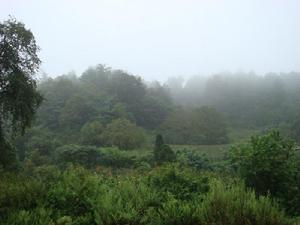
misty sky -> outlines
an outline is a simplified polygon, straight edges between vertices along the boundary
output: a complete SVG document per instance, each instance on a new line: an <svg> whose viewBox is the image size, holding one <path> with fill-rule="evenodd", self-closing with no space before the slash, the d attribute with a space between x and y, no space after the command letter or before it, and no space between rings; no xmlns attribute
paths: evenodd
<svg viewBox="0 0 300 225"><path fill-rule="evenodd" d="M88 67L100 63L106 64L116 69L123 69L129 72L147 79L158 79L162 80L170 76L204 74L225 71L246 71L253 70L260 74L272 71L279 72L300 71L300 0L294 0L68 0L0 0L0 17L2 21L11 15L25 23L33 32L41 48L42 70L51 76L56 76L74 70L78 75Z"/></svg>

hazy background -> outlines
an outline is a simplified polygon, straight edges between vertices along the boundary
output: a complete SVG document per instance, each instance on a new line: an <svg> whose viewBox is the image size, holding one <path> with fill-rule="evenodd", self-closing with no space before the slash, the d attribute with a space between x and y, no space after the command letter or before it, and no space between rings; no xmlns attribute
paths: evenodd
<svg viewBox="0 0 300 225"><path fill-rule="evenodd" d="M136 75L140 75L147 79L156 79L163 80L170 76L202 74L207 74L224 71L253 70L258 73L300 71L300 1L296 0L182 0L89 0L81 1L43 0L1 0L0 13L0 20L7 19L9 14L24 22L33 32L41 48L42 70L52 76L57 76L72 70L79 74L89 66L102 63L117 69L123 69Z"/></svg>

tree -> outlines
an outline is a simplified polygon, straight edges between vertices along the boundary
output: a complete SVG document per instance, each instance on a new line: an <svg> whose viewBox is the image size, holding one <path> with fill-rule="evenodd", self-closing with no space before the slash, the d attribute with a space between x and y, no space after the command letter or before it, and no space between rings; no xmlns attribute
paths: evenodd
<svg viewBox="0 0 300 225"><path fill-rule="evenodd" d="M154 152L154 158L155 162L160 164L160 163L164 162L173 161L176 159L176 155L175 154L169 145L164 144L164 142L163 138L161 134L158 134L156 137Z"/></svg>
<svg viewBox="0 0 300 225"><path fill-rule="evenodd" d="M81 95L75 95L69 99L65 104L65 106L61 109L60 118L59 116L60 123L63 127L68 128L78 129L79 128L84 124L91 118L96 114L96 110L88 104L88 99L85 98Z"/></svg>
<svg viewBox="0 0 300 225"><path fill-rule="evenodd" d="M145 141L144 133L143 129L130 122L130 121L126 119L121 118L119 119L114 120L109 124L107 125L105 130L103 133L103 139L106 144L111 146L114 145L122 149L128 150L140 147Z"/></svg>
<svg viewBox="0 0 300 225"><path fill-rule="evenodd" d="M30 126L35 113L42 100L42 97L36 89L36 81L33 76L37 71L41 62L37 54L39 48L36 44L35 38L30 30L26 29L24 24L12 18L0 24L0 135L1 141L0 152L1 156L0 163L5 167L7 167L6 160L8 160L5 156L9 148L8 137L7 139L8 134L14 135L19 132L24 133L26 128Z"/></svg>
<svg viewBox="0 0 300 225"><path fill-rule="evenodd" d="M273 131L263 136L255 136L251 138L250 144L232 147L230 151L230 159L231 165L236 172L244 179L247 186L254 188L257 193L265 195L270 194L274 197L278 198L285 206L290 213L300 213L300 197L299 193L300 185L299 179L300 175L300 165L295 153L295 147L293 142L282 137L278 131Z"/></svg>
<svg viewBox="0 0 300 225"><path fill-rule="evenodd" d="M203 106L199 108L189 109L180 109L175 110L170 114L160 128L165 132L165 136L168 143L183 144L220 144L227 143L228 141L226 125L224 121L223 116L214 109L214 108Z"/></svg>
<svg viewBox="0 0 300 225"><path fill-rule="evenodd" d="M82 127L80 132L81 136L81 140L82 144L89 145L100 146L103 144L102 135L104 128L102 124L98 121L94 121L92 122L88 122Z"/></svg>

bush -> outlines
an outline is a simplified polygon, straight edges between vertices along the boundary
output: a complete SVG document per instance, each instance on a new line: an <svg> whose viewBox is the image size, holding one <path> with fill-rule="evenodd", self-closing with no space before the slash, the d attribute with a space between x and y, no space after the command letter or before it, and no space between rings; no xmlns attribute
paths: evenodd
<svg viewBox="0 0 300 225"><path fill-rule="evenodd" d="M100 156L98 162L99 165L102 165L107 167L120 168L127 168L134 167L135 162L134 157L123 151L116 148L107 148L103 149L100 149Z"/></svg>
<svg viewBox="0 0 300 225"><path fill-rule="evenodd" d="M190 169L176 165L165 165L149 173L125 175L120 176L100 175L80 167L70 167L58 176L55 183L50 183L46 188L42 188L38 177L34 179L27 177L23 179L12 174L7 177L2 178L0 193L0 224L19 225L86 225L94 224L104 225L126 225L130 224L145 225L187 224L192 225L201 224L212 225L216 224L237 225L247 224L252 225L284 225L290 223L285 215L269 197L257 197L254 192L245 188L243 184L231 181L226 183L222 181L213 174L200 173ZM29 184L25 186L22 182ZM13 184L15 188L10 188Z"/></svg>
<svg viewBox="0 0 300 225"><path fill-rule="evenodd" d="M1 181L0 184L0 223L4 219L12 212L19 209L28 210L35 208L44 197L45 195L45 187L42 183L37 180L22 175L18 175L11 173L7 173L0 176Z"/></svg>
<svg viewBox="0 0 300 225"><path fill-rule="evenodd" d="M93 206L96 224L111 225L117 224L121 225L130 224L146 224L143 222L146 212L151 208L156 208L161 205L160 200L158 193L151 189L145 184L141 178L132 177L123 179L119 178L118 182L114 183L112 187L106 187L108 188L105 192L105 194L98 193L98 197L96 198Z"/></svg>
<svg viewBox="0 0 300 225"><path fill-rule="evenodd" d="M192 151L185 149L184 149L177 152L176 153L178 160L181 164L190 166L200 171L203 170L211 170L215 169L212 164L206 156L205 154L200 154L196 152L198 151L192 150Z"/></svg>
<svg viewBox="0 0 300 225"><path fill-rule="evenodd" d="M297 164L295 153L295 147L293 142L285 139L276 131L274 131L262 136L255 136L251 138L250 144L232 147L230 151L230 160L232 168L245 180L247 186L254 188L257 193L265 195L269 193L274 197L279 198L288 211L292 214L299 215L300 209L300 196L299 192L300 188L299 178L300 168L300 164Z"/></svg>
<svg viewBox="0 0 300 225"><path fill-rule="evenodd" d="M164 145L164 141L162 135L158 134L156 137L156 139L154 151L154 158L155 162L159 164L165 162L170 162L175 161L176 157L175 153L173 151L170 146L169 146L165 144Z"/></svg>
<svg viewBox="0 0 300 225"><path fill-rule="evenodd" d="M138 149L136 152L119 150L118 148L100 148L99 151L100 156L97 162L98 165L115 168L135 168L144 167L149 168L151 163L152 163L152 155L148 154L144 155Z"/></svg>
<svg viewBox="0 0 300 225"><path fill-rule="evenodd" d="M95 167L99 159L99 153L97 148L92 146L83 146L77 145L71 144L73 145L65 145L56 149L56 160L58 164L65 166L66 163L72 163L82 165L86 167L91 168Z"/></svg>
<svg viewBox="0 0 300 225"><path fill-rule="evenodd" d="M13 170L17 168L16 152L14 147L6 140L0 135L0 155L1 153L0 162L0 169L1 167L7 170Z"/></svg>
<svg viewBox="0 0 300 225"><path fill-rule="evenodd" d="M93 220L93 217L91 213L91 199L95 199L96 193L100 191L101 184L101 180L97 177L92 175L86 170L82 168L78 167L69 167L61 176L59 181L49 190L47 198L45 205L49 208L55 209L60 215L67 215L75 218L74 220L74 224L81 224L76 222L76 220L84 220L87 222L85 224L92 224Z"/></svg>
<svg viewBox="0 0 300 225"><path fill-rule="evenodd" d="M102 139L102 134L104 130L104 129L103 125L100 122L96 121L92 121L94 122L89 122L87 123L82 127L80 132L81 136L81 143L85 145L90 145L99 146L103 145L104 141Z"/></svg>
<svg viewBox="0 0 300 225"><path fill-rule="evenodd" d="M38 208L31 211L21 210L11 214L7 221L7 225L55 225L54 221L51 218L52 211L48 209L40 208ZM68 224L64 223L63 225L70 225L72 224Z"/></svg>
<svg viewBox="0 0 300 225"><path fill-rule="evenodd" d="M221 144L228 143L228 134L225 121L221 114L217 112L214 108L204 106L202 107L188 110L180 109L172 112L161 126L161 129L165 136L166 143L175 144Z"/></svg>
<svg viewBox="0 0 300 225"><path fill-rule="evenodd" d="M177 164L170 164L157 169L152 172L149 177L149 185L153 188L159 191L163 192L167 192L173 195L175 199L190 200L197 195L201 195L207 192L209 188L208 184L209 178L208 180L208 175L196 173L196 172L188 168L178 166Z"/></svg>
<svg viewBox="0 0 300 225"><path fill-rule="evenodd" d="M141 145L145 142L145 138L143 129L130 122L129 120L125 119L115 119L117 120L113 120L110 124L108 124L104 132L103 133L103 139L108 146L116 146L120 148L126 150L133 149L143 146Z"/></svg>
<svg viewBox="0 0 300 225"><path fill-rule="evenodd" d="M245 189L244 185L240 183L228 185L224 185L221 181L213 180L210 185L210 190L205 197L199 209L200 220L200 224L215 224L238 225L243 225L247 224L256 225L266 224L275 225L279 225L288 224L288 223L283 212L279 210L278 206L268 197L263 197L263 196L256 198L255 192Z"/></svg>

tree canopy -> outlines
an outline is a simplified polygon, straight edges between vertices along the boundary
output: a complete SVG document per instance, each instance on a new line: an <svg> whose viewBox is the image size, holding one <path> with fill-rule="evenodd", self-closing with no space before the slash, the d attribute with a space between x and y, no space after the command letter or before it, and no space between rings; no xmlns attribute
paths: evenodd
<svg viewBox="0 0 300 225"><path fill-rule="evenodd" d="M6 161L4 152L11 148L8 142L7 135L13 135L19 132L24 133L25 128L29 127L31 123L36 110L42 100L42 98L36 88L36 82L33 76L37 71L41 62L37 55L39 48L31 31L25 28L24 24L12 18L0 24L0 137L2 142L0 151L4 157L1 157L1 164L6 165L5 161Z"/></svg>

